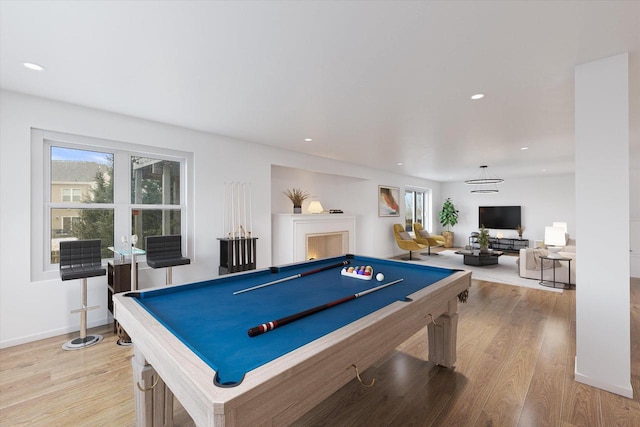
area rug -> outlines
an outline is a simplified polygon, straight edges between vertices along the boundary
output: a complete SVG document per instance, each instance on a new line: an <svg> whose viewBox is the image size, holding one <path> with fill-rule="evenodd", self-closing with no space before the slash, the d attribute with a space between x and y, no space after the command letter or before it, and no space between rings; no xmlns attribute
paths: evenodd
<svg viewBox="0 0 640 427"><path fill-rule="evenodd" d="M549 287L540 285L538 280L523 278L519 277L516 261L519 257L515 256L504 255L499 257L498 265L478 266L463 265L463 256L457 254L452 250L443 250L437 255L433 255L433 251L431 256L414 254L422 259L419 261L409 261L416 263L454 269L464 269L472 272L472 279L489 281L504 284L531 288L555 292L564 292L560 287L556 289Z"/></svg>

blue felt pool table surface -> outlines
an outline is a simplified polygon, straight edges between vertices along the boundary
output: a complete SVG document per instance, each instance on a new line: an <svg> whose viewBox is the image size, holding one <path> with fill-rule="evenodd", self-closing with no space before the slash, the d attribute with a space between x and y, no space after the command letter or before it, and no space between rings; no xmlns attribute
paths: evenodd
<svg viewBox="0 0 640 427"><path fill-rule="evenodd" d="M415 264L350 255L347 255L223 277L207 281L128 294L216 372L216 385L232 386L241 382L246 373L316 339L374 312L396 301L404 301L405 297L458 271ZM297 313L398 279L404 281L309 316L255 337L249 337L247 331L252 327ZM372 266L374 276L381 271L385 276L383 281L359 279L341 275L342 268L338 267L274 285L235 295L234 292L275 280L331 265L348 259L350 266Z"/></svg>

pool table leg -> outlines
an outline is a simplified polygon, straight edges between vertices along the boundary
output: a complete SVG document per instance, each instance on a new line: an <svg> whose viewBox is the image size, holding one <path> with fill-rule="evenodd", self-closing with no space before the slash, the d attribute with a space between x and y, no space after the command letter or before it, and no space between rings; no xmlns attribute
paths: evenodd
<svg viewBox="0 0 640 427"><path fill-rule="evenodd" d="M133 380L136 414L136 426L153 427L168 427L173 426L173 394L155 370L146 360L143 354L136 348L134 343L134 354L132 358Z"/></svg>
<svg viewBox="0 0 640 427"><path fill-rule="evenodd" d="M448 308L448 312L443 314L428 325L428 335L429 361L433 362L438 365L450 368L454 366L456 359L457 331L458 320L457 307L457 300L449 301Z"/></svg>

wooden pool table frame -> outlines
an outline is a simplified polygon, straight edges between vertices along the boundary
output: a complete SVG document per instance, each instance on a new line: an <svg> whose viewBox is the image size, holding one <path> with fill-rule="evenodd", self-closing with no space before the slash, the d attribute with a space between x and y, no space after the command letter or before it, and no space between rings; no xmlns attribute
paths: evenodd
<svg viewBox="0 0 640 427"><path fill-rule="evenodd" d="M391 352L396 347L428 324L429 360L441 366L452 367L456 361L457 313L458 296L471 286L471 272L459 271L438 282L408 296L410 301L397 301L383 308L247 373L239 385L227 388L214 386L215 371L205 363L133 299L122 294L114 295L114 312L116 320L126 329L134 344L133 373L137 426L162 425L163 420L172 421L172 392L198 426L244 426L263 424L283 425L293 422L354 378L356 374L355 366L362 372Z"/></svg>

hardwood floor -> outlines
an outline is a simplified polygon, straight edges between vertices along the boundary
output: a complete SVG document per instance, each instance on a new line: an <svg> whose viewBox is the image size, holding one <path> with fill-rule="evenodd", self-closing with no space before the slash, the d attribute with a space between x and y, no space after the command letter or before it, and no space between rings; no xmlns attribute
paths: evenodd
<svg viewBox="0 0 640 427"><path fill-rule="evenodd" d="M426 329L412 337L386 358L362 373L363 381L376 377L375 387L365 389L355 379L296 422L297 426L409 426L640 426L640 401L636 392L633 400L578 383L573 380L575 347L575 291L566 291L562 294L474 280L468 303L459 305L458 358L455 369L444 369L426 361L427 348ZM63 351L60 347L69 337L62 336L0 350L0 426L134 426L133 387L131 377L131 347L119 347L109 325L92 331L106 336L102 343L80 351ZM631 286L632 383L636 391L640 385L640 280L634 279ZM194 423L176 402L176 425L190 426Z"/></svg>

